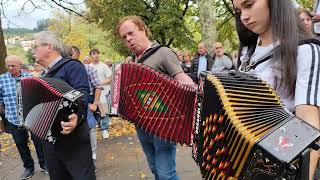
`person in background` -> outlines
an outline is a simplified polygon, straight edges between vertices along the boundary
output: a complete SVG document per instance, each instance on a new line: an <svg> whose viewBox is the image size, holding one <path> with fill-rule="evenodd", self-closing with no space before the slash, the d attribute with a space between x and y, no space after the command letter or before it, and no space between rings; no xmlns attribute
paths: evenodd
<svg viewBox="0 0 320 180"><path fill-rule="evenodd" d="M97 109L102 89L102 87L99 79L97 74L97 70L90 65L88 64L84 64L88 77L90 88L90 96L87 114L87 120L90 131L90 140L92 152L92 158L94 162L95 171L97 172L96 166L97 152L97 145L96 124L96 120L93 114ZM80 51L78 47L74 46L71 46L70 53L71 58L74 59L79 60L80 55Z"/></svg>
<svg viewBox="0 0 320 180"><path fill-rule="evenodd" d="M210 71L213 65L213 62L212 57L208 52L207 46L204 42L200 42L198 45L198 52L194 58L193 58L190 70L190 75L192 79L195 83L198 83L198 79L202 71Z"/></svg>
<svg viewBox="0 0 320 180"><path fill-rule="evenodd" d="M184 57L183 59L184 54L182 50L178 50L176 54L177 54L179 61L180 65L181 64L184 62Z"/></svg>
<svg viewBox="0 0 320 180"><path fill-rule="evenodd" d="M183 61L185 61L181 64L183 71L187 74L191 73L190 72L191 64L191 56L190 52L185 52L183 56Z"/></svg>
<svg viewBox="0 0 320 180"><path fill-rule="evenodd" d="M97 49L91 49L89 53L92 59L93 60L91 65L97 70L98 77L100 81L101 85L103 89L101 93L99 102L98 107L100 112L101 120L100 127L102 131L102 135L104 139L105 139L109 138L109 134L108 130L109 126L109 122L110 118L108 114L107 114L109 110L107 96L111 95L110 94L110 86L112 79L112 72L110 68L104 63L100 62L100 51Z"/></svg>
<svg viewBox="0 0 320 180"><path fill-rule="evenodd" d="M85 56L83 59L83 64L91 64L92 60L90 56Z"/></svg>
<svg viewBox="0 0 320 180"><path fill-rule="evenodd" d="M39 64L35 62L34 65L34 69L31 74L32 74L32 76L36 77L40 77L43 70L42 66Z"/></svg>
<svg viewBox="0 0 320 180"><path fill-rule="evenodd" d="M305 31L309 33L309 34L313 36L315 35L313 29L312 15L311 15L310 11L304 9L300 9L299 11L298 9L298 16L305 29Z"/></svg>
<svg viewBox="0 0 320 180"><path fill-rule="evenodd" d="M213 44L213 53L214 51L213 62L214 62L212 67L211 70L212 73L228 72L232 67L233 65L232 60L225 54L224 49L224 48L221 42L217 42Z"/></svg>
<svg viewBox="0 0 320 180"><path fill-rule="evenodd" d="M112 68L112 60L110 59L106 59L105 62L106 65L110 68Z"/></svg>
<svg viewBox="0 0 320 180"><path fill-rule="evenodd" d="M80 55L81 53L79 48L75 46L71 46L70 49L70 54L72 59L80 60Z"/></svg>
<svg viewBox="0 0 320 180"><path fill-rule="evenodd" d="M5 62L5 66L8 71L0 76L0 109L4 109L4 117L2 117L2 122L6 121L5 122L5 130L4 127L0 128L0 132L4 132L4 130L12 135L14 141L17 148L25 169L23 173L21 174L20 179L28 179L32 177L35 172L34 163L30 151L28 144L29 134L27 130L21 128L21 123L18 117L17 105L16 94L16 81L17 81L24 77L29 77L32 75L27 72L21 71L22 60L17 56L11 55L6 57ZM35 146L38 159L41 171L46 172L47 170L44 154L42 140L37 137L31 132L31 138Z"/></svg>
<svg viewBox="0 0 320 180"><path fill-rule="evenodd" d="M132 56L127 56L124 61L125 62L132 62L133 59Z"/></svg>

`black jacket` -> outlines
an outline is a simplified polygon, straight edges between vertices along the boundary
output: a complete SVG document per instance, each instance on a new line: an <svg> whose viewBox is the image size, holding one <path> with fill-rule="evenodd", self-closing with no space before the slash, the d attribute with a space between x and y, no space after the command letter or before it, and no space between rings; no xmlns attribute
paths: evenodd
<svg viewBox="0 0 320 180"><path fill-rule="evenodd" d="M89 93L89 86L87 73L83 64L79 61L66 58L63 58L55 64L44 77L59 79L64 81L70 85L70 86L79 91L84 95L84 101L82 105L82 109L81 114L78 114L78 124L75 130L68 135L63 135L63 138L58 141L54 144L62 147L67 146L71 146L71 147L75 144L90 144L89 129L86 120L87 109L88 105Z"/></svg>
<svg viewBox="0 0 320 180"><path fill-rule="evenodd" d="M195 83L198 83L198 73L199 59L200 55L198 54L193 58L190 70L190 76ZM206 70L209 71L210 71L213 65L213 59L212 57L208 52L206 56L205 54L205 56L207 60L207 66Z"/></svg>

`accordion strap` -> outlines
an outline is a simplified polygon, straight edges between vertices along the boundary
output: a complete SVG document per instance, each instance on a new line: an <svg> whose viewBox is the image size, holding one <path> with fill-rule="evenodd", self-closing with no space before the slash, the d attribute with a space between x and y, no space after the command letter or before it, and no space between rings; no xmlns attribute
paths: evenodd
<svg viewBox="0 0 320 180"><path fill-rule="evenodd" d="M156 45L156 46L151 48L146 51L138 61L138 63L142 63L149 57L157 51L162 47L164 46L160 44Z"/></svg>
<svg viewBox="0 0 320 180"><path fill-rule="evenodd" d="M62 58L61 60L57 62L57 64L52 67L44 76L44 77L48 77L49 78L53 76L58 70L64 66L67 62L72 61L76 61L78 60L74 60L70 58Z"/></svg>
<svg viewBox="0 0 320 180"><path fill-rule="evenodd" d="M248 70L254 69L260 64L266 61L271 59L273 56L273 49L263 56L260 59L253 63L250 63L251 56L253 55L253 50L254 52L255 48L248 48L248 50L244 58L240 67L241 67L240 71L245 72L250 71ZM312 43L317 45L320 46L320 41L316 39L303 39L305 40L301 40L298 42L298 46L300 46L306 44L310 44Z"/></svg>

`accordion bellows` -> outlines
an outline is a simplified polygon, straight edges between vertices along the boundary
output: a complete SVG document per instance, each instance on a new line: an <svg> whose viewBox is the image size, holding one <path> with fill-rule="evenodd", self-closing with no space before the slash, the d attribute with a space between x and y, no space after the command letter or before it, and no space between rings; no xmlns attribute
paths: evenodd
<svg viewBox="0 0 320 180"><path fill-rule="evenodd" d="M202 103L201 116L196 121L196 127L193 151L193 157L199 165L203 179L274 179L284 177L289 163L293 162L295 158L313 142L319 137L319 132L306 123L285 111L279 98L273 89L263 81L253 76L241 73L203 74L201 79Z"/></svg>
<svg viewBox="0 0 320 180"><path fill-rule="evenodd" d="M170 77L142 64L132 63L124 63L121 67L121 82L119 108L119 112L123 117L149 133L166 140L182 144L192 145L192 134L194 125L195 105L196 93L191 87L181 84Z"/></svg>
<svg viewBox="0 0 320 180"><path fill-rule="evenodd" d="M51 143L55 143L56 139L61 135L60 131L62 130L60 122L68 120L68 116L72 113L77 113L79 105L83 96L79 91L76 91L64 81L50 78L27 77L20 80L17 84L18 117L20 121L22 126L27 129L33 133L41 139L45 140Z"/></svg>

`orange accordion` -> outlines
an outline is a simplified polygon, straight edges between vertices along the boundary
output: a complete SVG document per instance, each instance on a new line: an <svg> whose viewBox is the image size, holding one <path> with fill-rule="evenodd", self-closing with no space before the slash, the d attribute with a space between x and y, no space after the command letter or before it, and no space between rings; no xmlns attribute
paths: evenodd
<svg viewBox="0 0 320 180"><path fill-rule="evenodd" d="M147 132L161 138L177 143L191 145L192 141L192 134L194 125L194 121L196 100L196 91L191 88L176 81L170 77L142 64L132 63L125 63L121 65L121 76L120 95L118 113L131 122L145 130Z"/></svg>

